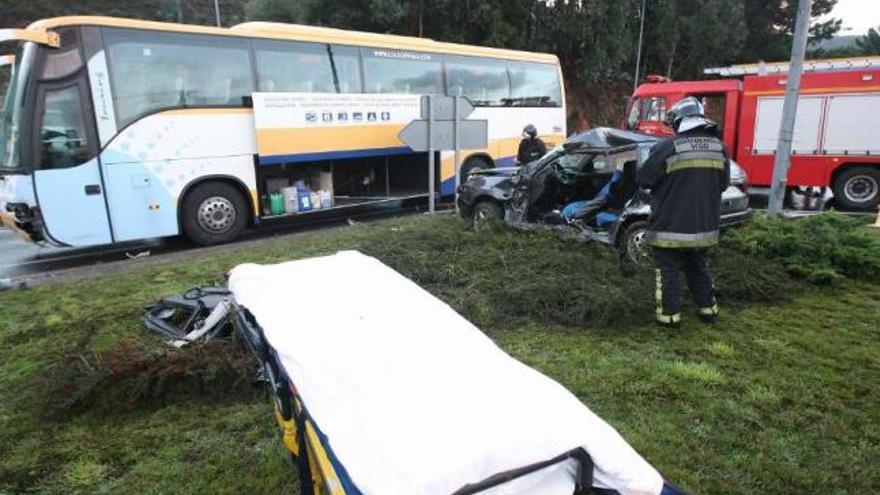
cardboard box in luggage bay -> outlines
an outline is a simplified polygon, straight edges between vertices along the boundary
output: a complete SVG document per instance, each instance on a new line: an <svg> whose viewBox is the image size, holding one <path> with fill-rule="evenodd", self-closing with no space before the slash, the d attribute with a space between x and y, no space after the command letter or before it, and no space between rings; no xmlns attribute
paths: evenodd
<svg viewBox="0 0 880 495"><path fill-rule="evenodd" d="M411 149L400 141L398 134L410 121L420 118L420 95L402 94L276 93L253 93L253 99L256 139L259 161L263 165L410 153Z"/></svg>

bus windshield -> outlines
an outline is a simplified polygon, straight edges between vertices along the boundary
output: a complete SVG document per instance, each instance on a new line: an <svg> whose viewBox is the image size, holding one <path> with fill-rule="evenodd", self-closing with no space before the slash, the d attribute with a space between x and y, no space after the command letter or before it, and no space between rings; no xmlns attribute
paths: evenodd
<svg viewBox="0 0 880 495"><path fill-rule="evenodd" d="M34 43L26 43L16 56L9 83L0 113L0 170L10 170L20 168L19 158L20 140L20 120L22 112L22 102L26 80L36 49Z"/></svg>

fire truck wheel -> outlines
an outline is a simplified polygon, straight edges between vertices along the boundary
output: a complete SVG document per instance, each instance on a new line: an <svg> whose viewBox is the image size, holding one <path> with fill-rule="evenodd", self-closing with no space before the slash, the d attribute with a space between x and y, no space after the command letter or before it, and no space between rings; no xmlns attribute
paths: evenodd
<svg viewBox="0 0 880 495"><path fill-rule="evenodd" d="M874 210L880 203L880 168L866 167L852 167L845 170L837 176L833 184L834 197L838 205L843 208L861 210Z"/></svg>

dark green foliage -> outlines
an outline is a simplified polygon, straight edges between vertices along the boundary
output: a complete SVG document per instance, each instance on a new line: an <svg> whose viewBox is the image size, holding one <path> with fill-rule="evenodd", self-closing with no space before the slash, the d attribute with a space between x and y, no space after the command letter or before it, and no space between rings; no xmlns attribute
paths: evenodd
<svg viewBox="0 0 880 495"><path fill-rule="evenodd" d="M142 306L161 297L215 282L217 273L244 262L272 263L354 249L368 252L408 276L472 320L505 351L558 381L614 426L659 470L694 493L874 493L880 481L871 461L878 457L880 406L871 385L878 382L878 301L876 280L843 283L834 288L817 288L789 278L779 262L722 247L715 249L712 263L720 293L722 319L714 326L702 325L686 310L682 329L673 333L653 325L652 275L620 269L616 254L603 246L566 241L551 233L471 232L456 217L413 216L346 228L262 240L135 268L118 275L0 292L0 493L90 493L299 493L268 404L247 383L254 369L235 345L220 342L178 351L147 337L141 321ZM291 301L291 313L308 310Z"/></svg>
<svg viewBox="0 0 880 495"><path fill-rule="evenodd" d="M856 44L861 51L863 55L870 56L880 55L880 26L877 28L871 28L865 36L856 40Z"/></svg>
<svg viewBox="0 0 880 495"><path fill-rule="evenodd" d="M180 22L191 24L215 25L214 0L141 0L124 2L109 0L80 0L76 2L66 2L59 0L6 0L0 4L0 27L24 27L38 19L71 15L99 15L161 21ZM244 19L244 7L247 0L219 0L222 24L228 26L240 22Z"/></svg>
<svg viewBox="0 0 880 495"><path fill-rule="evenodd" d="M195 399L225 401L230 399L251 400L255 398L254 389L248 381L254 370L253 364L243 350L230 341L218 341L202 343L179 349L170 346L156 339L128 338L108 349L85 354L73 354L43 369L34 377L27 390L34 395L33 401L39 403L41 414L57 419L81 412L116 414L140 408L157 408L171 403Z"/></svg>
<svg viewBox="0 0 880 495"><path fill-rule="evenodd" d="M817 284L833 284L845 278L873 280L880 276L880 239L863 227L866 221L850 218L835 212L795 221L765 216L757 216L749 227L732 231L726 245L747 255L759 255L781 261L791 274Z"/></svg>
<svg viewBox="0 0 880 495"><path fill-rule="evenodd" d="M741 307L746 304L755 303L777 303L789 300L802 291L803 287L789 276L782 264L775 262L769 262L764 258L744 254L730 247L728 239L724 239L721 247L713 249L710 266L714 276L719 303L723 306Z"/></svg>
<svg viewBox="0 0 880 495"><path fill-rule="evenodd" d="M599 328L649 322L653 319L654 273L650 270L636 270L626 264L621 265L618 254L608 246L563 240L554 232L523 232L507 230L474 233L456 222L431 232L401 228L373 238L357 248L380 259L433 292L444 295L455 308L479 325L505 326L527 320L537 320L568 326ZM716 274L722 304L737 306L754 302L772 303L788 299L800 290L778 262L752 257L721 247L715 254L712 265Z"/></svg>
<svg viewBox="0 0 880 495"><path fill-rule="evenodd" d="M504 325L525 319L539 319L566 325L599 327L646 320L652 313L651 289L652 275L640 271L628 276L621 271L616 252L601 246L562 240L553 232L528 233L507 231L475 234L457 227L443 229L441 235L413 236L411 231L401 231L363 246L364 251L388 262L391 266L433 291L451 295L453 305L479 324ZM456 253L453 257L432 255L440 253Z"/></svg>
<svg viewBox="0 0 880 495"><path fill-rule="evenodd" d="M566 79L571 132L597 125L618 125L632 87L639 28L639 1L597 0L593 1L561 0L550 2L530 0L220 0L222 23L226 27L247 20L301 23L347 29L425 37L443 41L556 53L560 58ZM780 0L652 0L647 3L641 74L663 74L678 79L700 78L705 67L760 60L775 61L788 59L795 2ZM214 25L213 0L149 0L134 2L114 2L107 0L85 0L73 3L56 0L13 0L0 4L0 18L4 27L19 27L43 17L79 14L106 15L209 25ZM825 39L838 30L840 21L833 19L812 25L812 39ZM829 13L837 0L814 0L813 17ZM870 33L865 39L866 47L873 43ZM0 74L0 91L6 85Z"/></svg>
<svg viewBox="0 0 880 495"><path fill-rule="evenodd" d="M740 62L775 61L789 60L798 2L786 0L745 0L745 18L747 25L747 36L740 57ZM810 40L828 39L840 30L841 20L832 18L828 20L811 24L809 32ZM811 19L830 14L838 0L812 0Z"/></svg>
<svg viewBox="0 0 880 495"><path fill-rule="evenodd" d="M677 79L687 79L699 77L705 67L726 65L738 62L741 49L748 34L747 23L744 12L744 0L715 0L703 1L659 0L647 2L646 26L644 49L644 74L656 73Z"/></svg>

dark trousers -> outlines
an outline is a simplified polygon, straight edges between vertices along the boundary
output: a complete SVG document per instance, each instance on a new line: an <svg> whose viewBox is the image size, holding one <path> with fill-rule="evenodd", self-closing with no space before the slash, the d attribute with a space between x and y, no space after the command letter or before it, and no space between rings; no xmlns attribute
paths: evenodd
<svg viewBox="0 0 880 495"><path fill-rule="evenodd" d="M664 315L678 315L681 310L681 298L680 271L684 272L691 295L700 312L712 314L717 314L714 288L710 271L706 259L706 249L674 249L653 247L653 253L656 269L656 299L658 320Z"/></svg>

